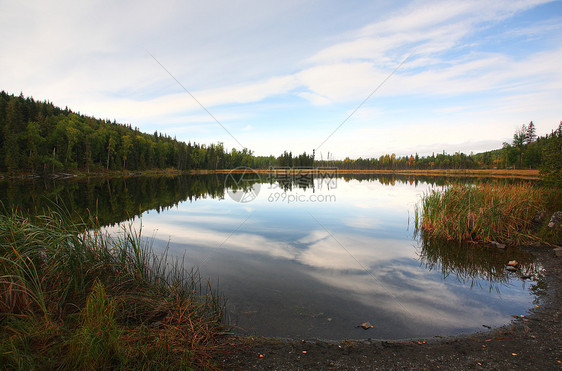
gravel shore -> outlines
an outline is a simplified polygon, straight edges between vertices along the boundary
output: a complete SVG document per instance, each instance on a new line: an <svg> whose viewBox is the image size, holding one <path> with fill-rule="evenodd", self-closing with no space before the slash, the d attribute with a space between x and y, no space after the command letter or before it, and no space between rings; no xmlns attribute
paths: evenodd
<svg viewBox="0 0 562 371"><path fill-rule="evenodd" d="M556 256L552 247L523 247L535 255L537 260L544 268L546 288L538 307L532 309L531 314L522 318L514 319L510 325L469 335L441 338L401 340L397 341L372 340L366 341L341 341L337 342L316 340L261 338L235 339L239 346L236 351L218 361L221 368L229 370L361 370L437 370L504 369L547 370L562 370L562 345L560 341L562 326L562 295L560 289L562 285L562 258Z"/></svg>

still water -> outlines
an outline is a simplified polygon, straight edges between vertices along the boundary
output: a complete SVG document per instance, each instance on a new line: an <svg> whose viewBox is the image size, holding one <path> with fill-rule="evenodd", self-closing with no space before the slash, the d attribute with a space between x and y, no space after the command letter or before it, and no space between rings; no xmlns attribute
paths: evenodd
<svg viewBox="0 0 562 371"><path fill-rule="evenodd" d="M300 338L349 339L375 338L390 339L441 336L479 331L509 323L513 315L525 315L534 305L541 286L541 269L528 254L516 249L501 250L478 246L432 243L416 235L412 223L415 204L427 189L445 186L450 180L432 178L342 177L299 179L294 177L268 178L262 174L241 185L240 178L217 175L151 178L104 179L66 182L38 181L19 184L0 184L5 204L36 210L44 199L54 200L79 213L96 210L101 222L113 233L119 233L121 223L131 223L152 241L154 251L182 259L188 267L197 267L202 277L208 278L226 299L227 317L239 334ZM520 272L510 273L505 270L505 263L514 259L520 263ZM367 321L374 326L366 331L358 326ZM520 278L521 273L530 275L531 279Z"/></svg>

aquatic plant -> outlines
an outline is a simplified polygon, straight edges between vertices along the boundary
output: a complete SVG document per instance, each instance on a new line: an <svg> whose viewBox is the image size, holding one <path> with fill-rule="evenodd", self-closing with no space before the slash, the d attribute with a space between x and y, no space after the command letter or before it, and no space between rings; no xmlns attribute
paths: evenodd
<svg viewBox="0 0 562 371"><path fill-rule="evenodd" d="M550 200L559 198L559 191L535 186L530 184L455 184L440 190L433 189L424 194L415 209L414 217L416 230L425 232L426 236L458 241L499 242L523 242L540 240L533 231L536 226L534 219L538 212L548 208Z"/></svg>

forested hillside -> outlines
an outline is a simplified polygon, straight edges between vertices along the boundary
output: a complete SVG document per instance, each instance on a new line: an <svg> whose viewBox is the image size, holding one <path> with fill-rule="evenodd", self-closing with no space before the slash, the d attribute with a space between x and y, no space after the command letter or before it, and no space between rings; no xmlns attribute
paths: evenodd
<svg viewBox="0 0 562 371"><path fill-rule="evenodd" d="M423 157L413 154L406 156L387 154L378 158L331 160L305 153L296 155L286 151L279 156L254 156L251 150L225 149L222 143L210 144L186 143L161 133L146 134L131 126L74 113L69 108L61 109L48 102L38 102L32 98L10 95L2 90L0 94L0 173L23 173L43 174L78 170L87 172L164 169L172 168L180 170L205 169L209 170L234 168L240 166L256 168L267 168L271 166L292 167L328 166L343 169L378 170L470 169L495 168L540 169L548 177L560 177L562 158L562 123L549 134L537 137L533 121L515 132L512 143L504 143L502 149L468 155L458 152L453 154L439 153Z"/></svg>
<svg viewBox="0 0 562 371"><path fill-rule="evenodd" d="M145 134L130 126L86 116L73 112L69 108L61 109L48 102L38 102L32 98L10 95L2 91L0 95L0 172L14 172L47 173L74 170L92 171L113 170L140 170L174 168L181 170L198 169L220 169L241 166L262 167L268 165L269 158L254 157L251 151L245 149L228 151L220 144L202 145L195 143L184 143L161 133Z"/></svg>

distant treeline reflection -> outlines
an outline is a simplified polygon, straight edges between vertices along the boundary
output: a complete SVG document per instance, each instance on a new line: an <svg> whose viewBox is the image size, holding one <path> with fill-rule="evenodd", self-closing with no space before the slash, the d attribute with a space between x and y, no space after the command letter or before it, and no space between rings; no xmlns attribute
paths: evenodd
<svg viewBox="0 0 562 371"><path fill-rule="evenodd" d="M419 183L435 186L443 186L454 183L469 183L473 184L492 183L509 184L525 182L533 182L533 180L510 178L476 177L461 177L439 176L412 175L398 174L357 174L349 175L345 174L340 177L347 182L354 180L365 181L377 181L384 185L408 184L417 186Z"/></svg>
<svg viewBox="0 0 562 371"><path fill-rule="evenodd" d="M203 198L213 198L224 199L227 189L244 189L258 182L276 184L284 191L289 191L295 188L303 189L314 188L337 187L337 182L354 180L365 181L376 181L384 185L427 183L436 186L442 186L453 182L476 181L469 179L399 175L360 175L331 178L324 178L312 175L302 177L282 176L271 174L262 174L254 179L249 179L241 174L207 174L203 175L158 176L116 177L112 178L96 177L63 180L59 179L38 178L24 181L0 181L0 200L7 211L16 209L22 212L32 214L42 214L55 207L62 207L77 218L88 220L90 216L95 216L100 225L111 225L140 215L147 210L161 211L174 206L183 201L193 201Z"/></svg>
<svg viewBox="0 0 562 371"><path fill-rule="evenodd" d="M225 185L236 188L235 179L228 180L224 175L185 175L181 176L142 176L126 178L96 178L61 180L43 179L21 182L0 182L0 196L5 210L17 209L22 212L36 215L45 213L54 208L59 207L69 211L73 217L88 220L91 215L95 216L100 225L111 225L140 215L147 210L161 211L174 206L183 201L194 201L198 199L210 197L222 199L225 195Z"/></svg>

